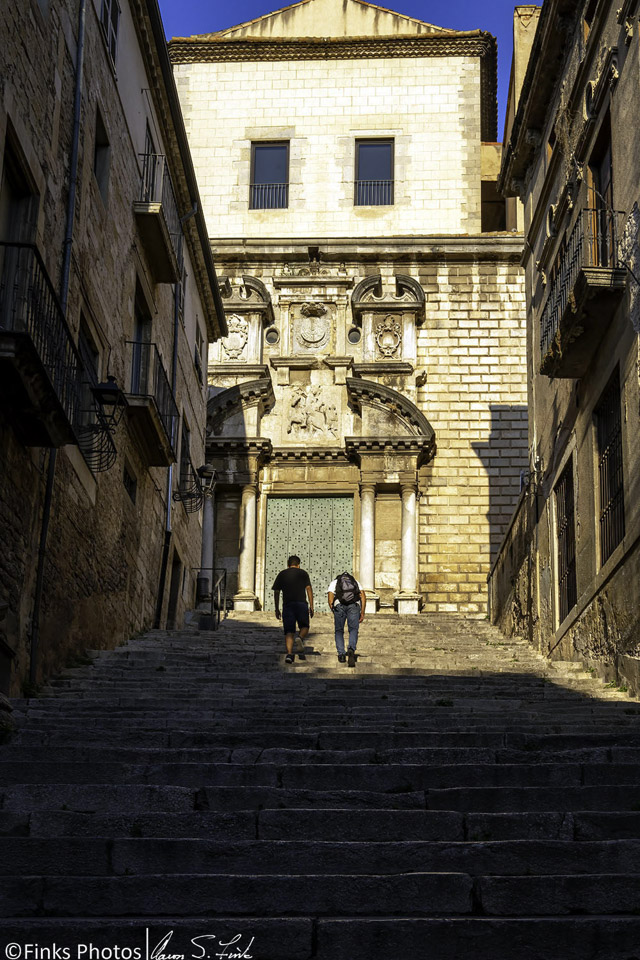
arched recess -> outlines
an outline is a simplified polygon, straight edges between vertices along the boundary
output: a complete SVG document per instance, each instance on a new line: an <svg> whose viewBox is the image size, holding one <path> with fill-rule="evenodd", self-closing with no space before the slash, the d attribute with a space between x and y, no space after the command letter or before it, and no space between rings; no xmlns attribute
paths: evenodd
<svg viewBox="0 0 640 960"><path fill-rule="evenodd" d="M246 381L226 389L211 397L207 404L207 437L244 438L258 435L260 417L274 406L275 400L272 381L268 376L254 380Z"/></svg>

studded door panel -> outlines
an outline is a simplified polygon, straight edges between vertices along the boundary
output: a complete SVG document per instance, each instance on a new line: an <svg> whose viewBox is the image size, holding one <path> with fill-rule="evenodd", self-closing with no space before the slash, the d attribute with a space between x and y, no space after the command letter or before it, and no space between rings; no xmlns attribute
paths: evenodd
<svg viewBox="0 0 640 960"><path fill-rule="evenodd" d="M289 555L296 554L301 557L301 566L309 572L314 593L315 607L319 612L327 612L326 591L328 585L336 574L353 568L353 498L284 498L270 497L268 501L265 576L265 609L274 610L272 586L278 572L285 567Z"/></svg>

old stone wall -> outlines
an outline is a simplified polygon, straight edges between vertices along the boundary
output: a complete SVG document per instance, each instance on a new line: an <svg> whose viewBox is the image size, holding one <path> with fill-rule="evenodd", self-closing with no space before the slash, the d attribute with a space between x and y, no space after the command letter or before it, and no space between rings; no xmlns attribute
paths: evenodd
<svg viewBox="0 0 640 960"><path fill-rule="evenodd" d="M217 238L264 237L343 237L475 233L481 230L480 65L478 57L448 57L232 62L175 64L174 69L207 218ZM355 143L357 138L394 138L394 202L391 206L354 207ZM260 140L290 141L288 208L250 211L251 142Z"/></svg>
<svg viewBox="0 0 640 960"><path fill-rule="evenodd" d="M140 197L141 166L130 121L133 116L154 130L158 152L166 152L150 95L137 85L127 90L127 78L138 73L143 60L129 8L123 16L120 55L137 57L136 64L121 62L113 69L94 2L87 4L78 184L67 319L74 342L81 325L96 349L99 379L113 373L125 393L131 389L131 341L134 337L136 296L144 300L150 321L150 341L156 344L170 381L174 346L174 286L156 281L151 252L136 227L132 203ZM76 445L59 448L45 561L37 677L41 681L84 648L113 646L154 623L169 497L179 489L179 465L174 466L171 490L167 490L168 468L151 465L126 412L114 436L117 452L116 462L107 472L93 472ZM53 286L59 290L69 171L78 6L77 0L52 0L47 4L11 1L0 8L0 39L5 65L0 108L0 161L10 147L36 196L37 224L31 238L42 255ZM0 436L3 469L0 478L1 561L0 600L10 605L2 628L14 656L10 665L3 667L13 694L29 676L33 602L48 455L45 449L24 447L3 421ZM192 461L197 468L204 462L205 372L199 376L194 362L197 324L206 343L206 326L188 247L184 245L187 286L184 309L177 324L175 453L181 448L181 422L189 423ZM160 621L166 620L171 570L174 551L187 575L181 577L176 609L178 622L194 603L196 575L201 549L201 517L171 500L172 534ZM101 189L94 168L98 109L110 142L108 186ZM136 490L124 487L125 468Z"/></svg>

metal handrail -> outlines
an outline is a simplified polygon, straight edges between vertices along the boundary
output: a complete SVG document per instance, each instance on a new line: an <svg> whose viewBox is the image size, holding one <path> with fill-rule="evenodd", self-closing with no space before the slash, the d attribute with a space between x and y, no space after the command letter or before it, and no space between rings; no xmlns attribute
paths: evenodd
<svg viewBox="0 0 640 960"><path fill-rule="evenodd" d="M166 156L153 153L141 153L143 167L141 180L140 201L146 203L160 203L168 231L172 239L174 249L179 266L182 273L182 229L177 202L171 179Z"/></svg>
<svg viewBox="0 0 640 960"><path fill-rule="evenodd" d="M155 343L143 341L127 341L129 370L127 381L127 391L130 395L145 397L154 401L168 441L173 449L174 425L178 417L178 410L166 371L163 365L161 356Z"/></svg>
<svg viewBox="0 0 640 960"><path fill-rule="evenodd" d="M228 618L227 601L227 568L207 567L197 567L198 575L197 579L198 585L203 581L202 573L211 573L213 582L208 593L197 595L197 602L209 600L211 621L213 630L218 629L222 617ZM207 576L206 581L209 588L210 580ZM215 580L216 572L219 574Z"/></svg>
<svg viewBox="0 0 640 960"><path fill-rule="evenodd" d="M288 197L289 183L256 183L250 184L250 209L267 209L288 208Z"/></svg>
<svg viewBox="0 0 640 960"><path fill-rule="evenodd" d="M29 333L70 424L75 425L78 419L81 385L82 362L66 322L62 308L41 256L34 244L0 242L0 330Z"/></svg>
<svg viewBox="0 0 640 960"><path fill-rule="evenodd" d="M611 269L622 266L618 249L620 231L618 221L625 215L621 212L603 208L584 208L579 214L567 242L558 259L555 275L540 319L540 344L542 355L546 353L554 338L581 270L585 267L598 267Z"/></svg>
<svg viewBox="0 0 640 960"><path fill-rule="evenodd" d="M355 180L355 205L393 205L394 201L394 180Z"/></svg>

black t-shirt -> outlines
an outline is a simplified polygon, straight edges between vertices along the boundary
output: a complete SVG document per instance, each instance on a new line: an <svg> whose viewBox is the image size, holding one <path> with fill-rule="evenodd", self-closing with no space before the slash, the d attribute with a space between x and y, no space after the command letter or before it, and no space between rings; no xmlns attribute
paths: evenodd
<svg viewBox="0 0 640 960"><path fill-rule="evenodd" d="M282 591L283 595L283 603L296 602L306 602L307 598L305 588L311 585L309 575L306 571L298 567L288 567L280 572L277 576L274 582L272 589Z"/></svg>

